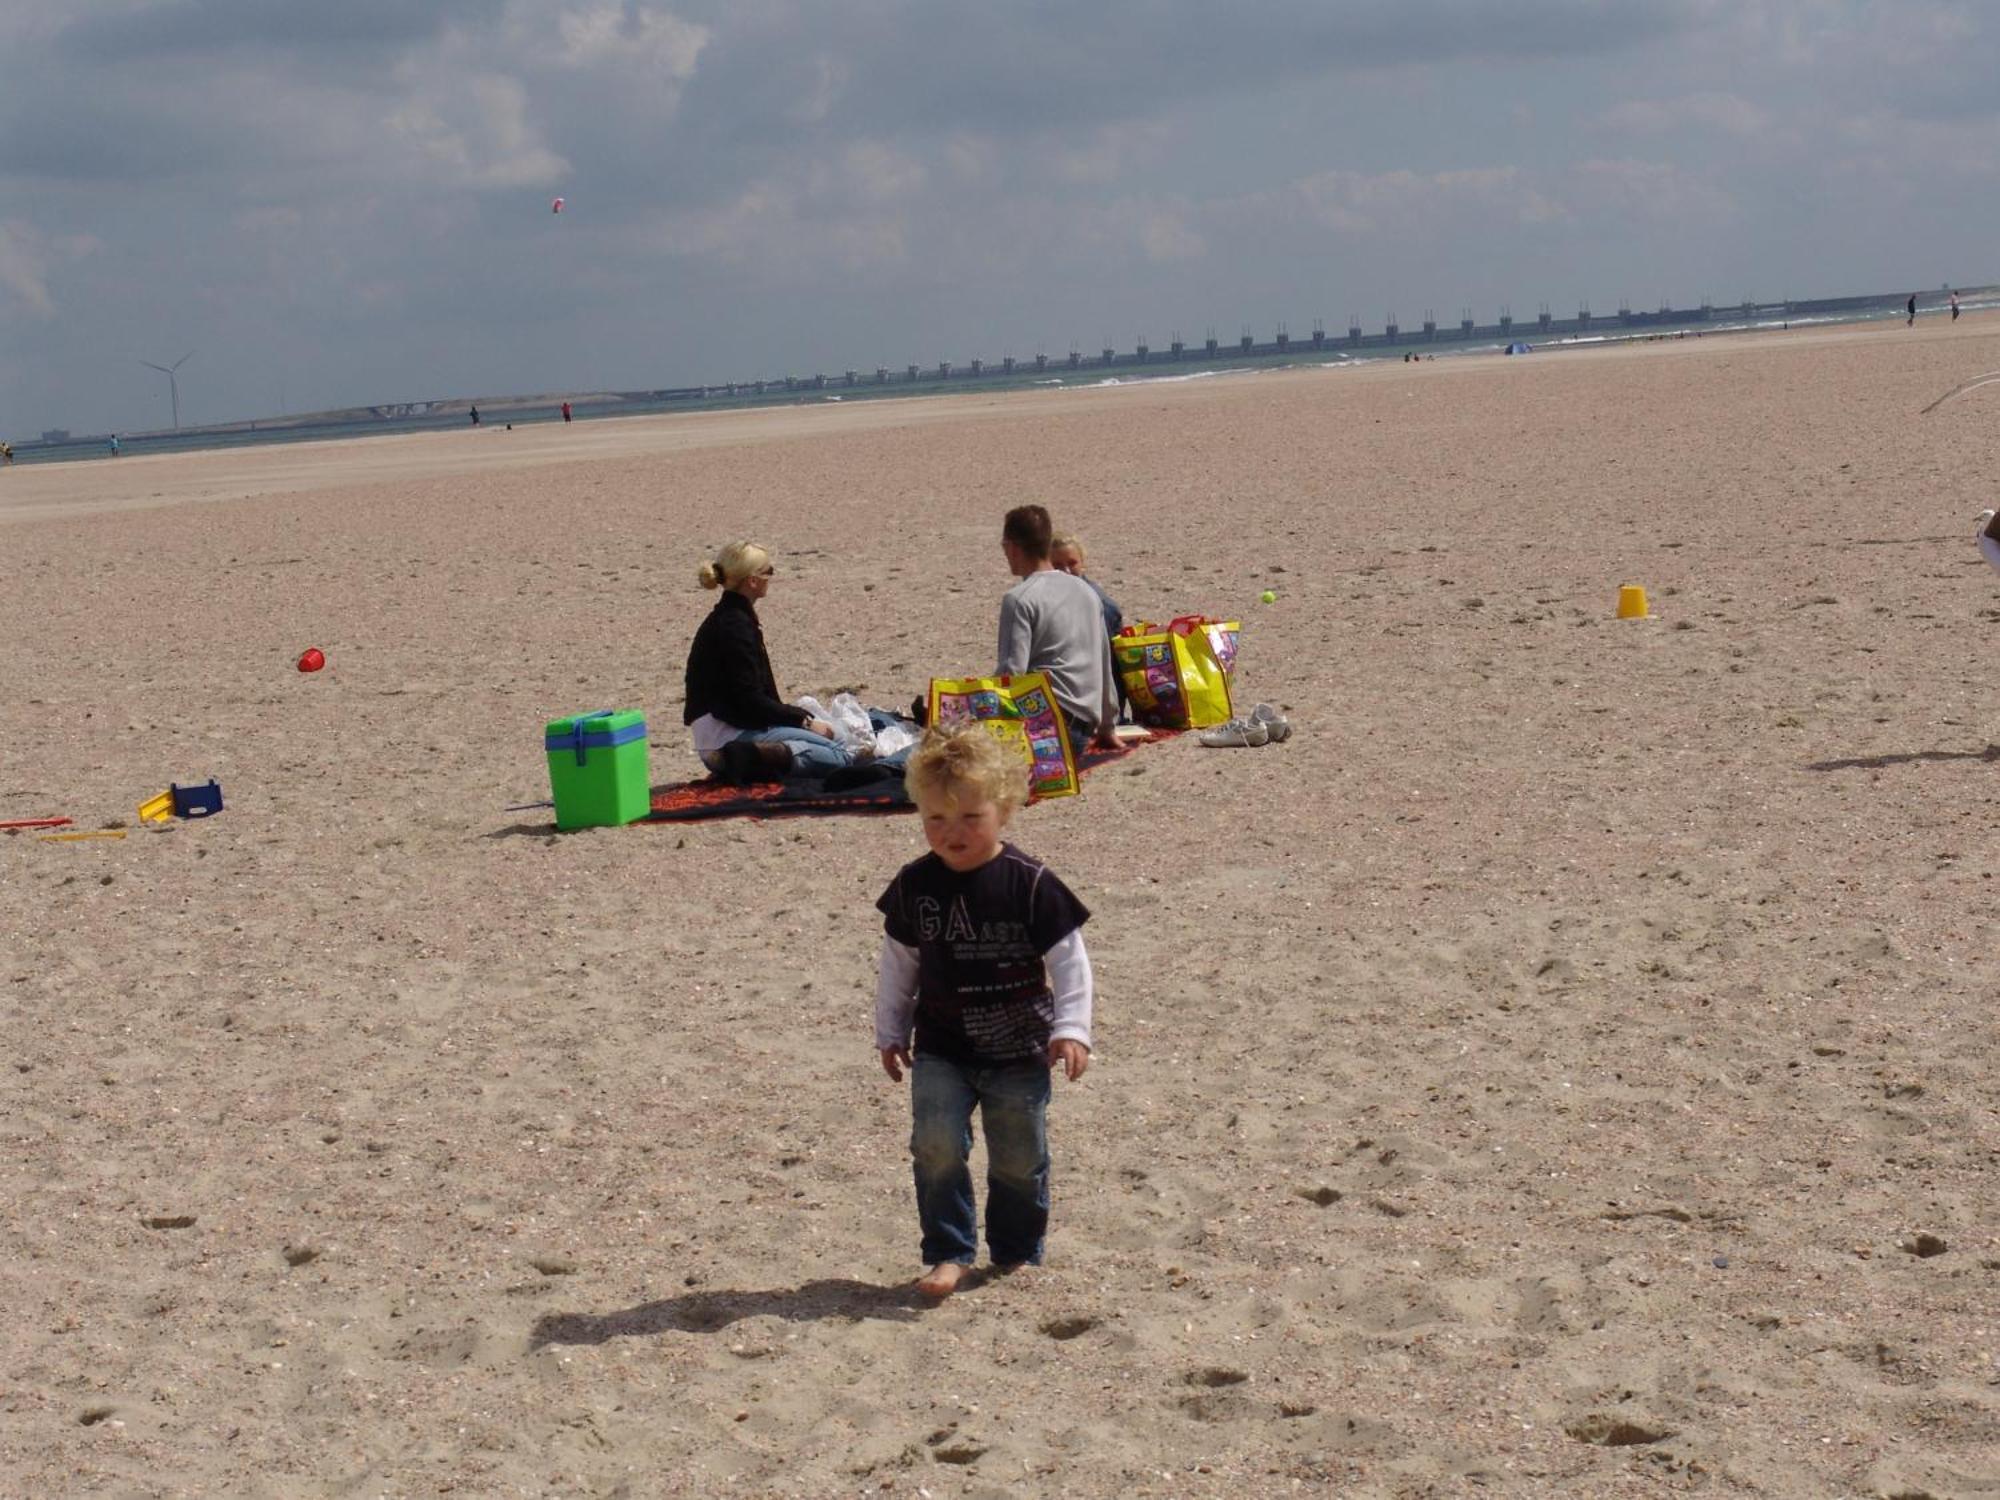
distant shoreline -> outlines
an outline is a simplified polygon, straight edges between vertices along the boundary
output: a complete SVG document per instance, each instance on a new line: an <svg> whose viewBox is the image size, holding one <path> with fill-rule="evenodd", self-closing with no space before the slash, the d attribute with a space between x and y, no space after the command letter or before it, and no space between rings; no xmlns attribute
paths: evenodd
<svg viewBox="0 0 2000 1500"><path fill-rule="evenodd" d="M1283 367L1189 370L1136 379L1096 373L1073 383L885 392L880 399L840 400L805 398L703 410L665 409L566 425L559 420L394 432L365 428L303 432L290 441L255 441L146 453L112 462L41 462L0 471L0 528L266 497L346 495L455 482L471 476L538 475L535 487L563 483L560 470L678 455L677 462L718 450L921 430L941 424L1032 424L1055 412L1087 422L1124 407L1201 411L1218 400L1244 413L1287 404L1297 391L1321 389L1343 410L1381 390L1538 390L1580 368L1662 363L1735 364L1738 357L1874 346L1964 350L1943 360L1952 377L1922 395L1926 401L1965 375L1967 357L1990 369L2000 317L1990 308L1956 326L1936 319L1908 334L1900 323L1881 319L1750 330L1747 337L1722 339L1653 333L1540 346L1534 355L1516 359L1482 358L1484 351L1444 351L1411 367L1392 357L1342 361L1294 361Z"/></svg>
<svg viewBox="0 0 2000 1500"><path fill-rule="evenodd" d="M1201 348L1111 350L1086 359L1074 350L1063 358L920 368L799 376L652 390L440 398L119 434L120 456L465 429L477 408L486 427L560 422L565 401L577 421L678 411L711 411L1012 389L1085 388L1298 367L1362 365L1419 357L1502 354L1515 342L1542 351L1876 321L1905 316L1906 292L1641 313L1623 308L1610 316L1555 319L1544 312L1531 322L1401 328L1331 339L1321 329L1297 343L1281 332L1272 343L1257 345L1247 336L1232 349L1208 339ZM17 463L67 462L111 458L111 432L14 440ZM2000 284L1957 289L1965 312L2000 307ZM1944 312L1939 293L1918 294L1919 317Z"/></svg>

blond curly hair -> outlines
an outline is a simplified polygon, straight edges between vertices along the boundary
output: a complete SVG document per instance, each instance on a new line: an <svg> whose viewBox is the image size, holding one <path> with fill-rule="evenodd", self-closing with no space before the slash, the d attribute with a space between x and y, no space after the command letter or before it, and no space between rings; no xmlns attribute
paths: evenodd
<svg viewBox="0 0 2000 1500"><path fill-rule="evenodd" d="M968 792L1010 812L1027 802L1029 794L1029 765L1016 747L1007 744L978 722L967 722L945 727L931 726L906 761L905 785L912 799L920 803L941 801L956 808Z"/></svg>

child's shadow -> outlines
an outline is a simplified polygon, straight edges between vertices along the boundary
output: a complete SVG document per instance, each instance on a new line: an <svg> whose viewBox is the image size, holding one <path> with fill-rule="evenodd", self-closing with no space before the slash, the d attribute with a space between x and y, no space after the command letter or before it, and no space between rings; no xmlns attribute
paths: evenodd
<svg viewBox="0 0 2000 1500"><path fill-rule="evenodd" d="M790 1321L912 1321L927 1303L909 1283L887 1286L848 1279L823 1279L787 1289L687 1293L604 1314L551 1313L538 1320L530 1337L531 1350L552 1344L595 1345L615 1338L653 1336L667 1331L714 1332L742 1319L772 1315Z"/></svg>

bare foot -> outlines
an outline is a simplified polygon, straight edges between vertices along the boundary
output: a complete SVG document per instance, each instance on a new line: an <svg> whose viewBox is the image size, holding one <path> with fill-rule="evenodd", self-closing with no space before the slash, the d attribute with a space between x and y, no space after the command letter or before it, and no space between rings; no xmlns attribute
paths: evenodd
<svg viewBox="0 0 2000 1500"><path fill-rule="evenodd" d="M915 1284L915 1289L923 1296L940 1299L950 1295L958 1286L967 1273L968 1268L956 1262L945 1262L931 1267Z"/></svg>

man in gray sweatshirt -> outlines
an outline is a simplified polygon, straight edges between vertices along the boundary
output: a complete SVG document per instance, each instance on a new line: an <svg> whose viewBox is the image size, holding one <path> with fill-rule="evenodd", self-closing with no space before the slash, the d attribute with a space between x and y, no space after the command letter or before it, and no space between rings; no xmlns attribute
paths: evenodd
<svg viewBox="0 0 2000 1500"><path fill-rule="evenodd" d="M1050 558L1053 527L1045 507L1030 504L1008 511L1003 525L1002 546L1017 582L1003 598L999 625L998 674L1009 675L1035 671L1045 672L1079 749L1085 744L1114 747L1117 712L1116 675L1098 594L1082 579L1053 569Z"/></svg>

